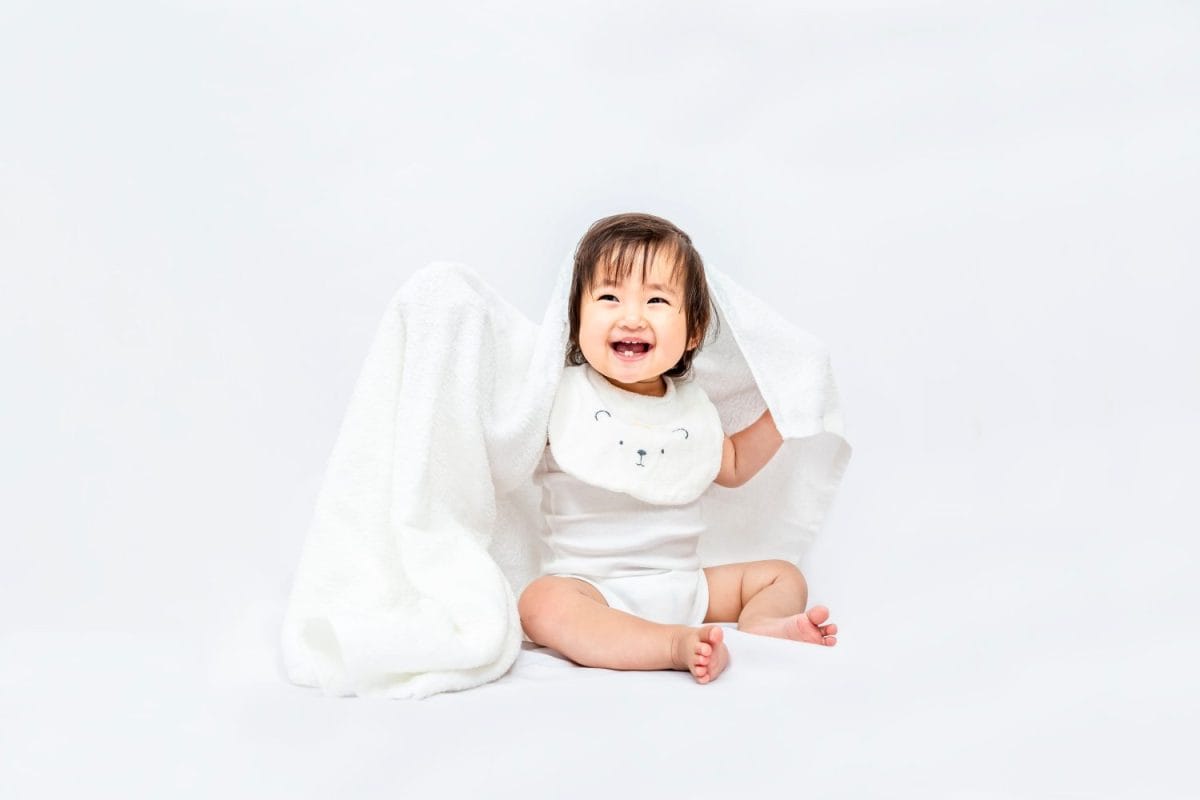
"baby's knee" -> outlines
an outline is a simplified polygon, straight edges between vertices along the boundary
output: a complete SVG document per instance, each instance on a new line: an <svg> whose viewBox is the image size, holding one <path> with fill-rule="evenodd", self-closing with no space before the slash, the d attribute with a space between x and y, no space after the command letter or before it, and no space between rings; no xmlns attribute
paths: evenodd
<svg viewBox="0 0 1200 800"><path fill-rule="evenodd" d="M555 581L547 576L535 580L524 589L518 601L518 610L521 623L527 635L536 640L534 631L552 620L555 610L561 608L562 603L555 600L555 596L560 590Z"/></svg>
<svg viewBox="0 0 1200 800"><path fill-rule="evenodd" d="M777 574L777 580L785 580L789 582L794 583L806 589L807 585L806 581L800 569L793 563L789 561L780 559L773 559L766 562Z"/></svg>

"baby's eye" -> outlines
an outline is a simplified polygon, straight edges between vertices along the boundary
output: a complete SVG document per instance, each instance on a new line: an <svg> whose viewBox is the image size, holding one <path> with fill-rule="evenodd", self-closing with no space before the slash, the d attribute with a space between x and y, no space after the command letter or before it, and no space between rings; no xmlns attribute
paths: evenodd
<svg viewBox="0 0 1200 800"><path fill-rule="evenodd" d="M610 294L605 294L600 296L596 299L600 300L604 300L608 298L615 300L617 299L614 295Z"/></svg>
<svg viewBox="0 0 1200 800"><path fill-rule="evenodd" d="M669 304L669 303L665 298L659 297L654 297L648 302L653 302L656 300L660 301L664 303Z"/></svg>

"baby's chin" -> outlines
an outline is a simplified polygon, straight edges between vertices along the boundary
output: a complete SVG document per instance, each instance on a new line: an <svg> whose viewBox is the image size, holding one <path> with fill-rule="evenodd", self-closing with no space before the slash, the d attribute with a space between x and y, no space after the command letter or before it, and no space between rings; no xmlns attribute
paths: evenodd
<svg viewBox="0 0 1200 800"><path fill-rule="evenodd" d="M667 370L659 371L655 369L645 370L613 369L605 364L597 365L589 361L589 365L605 378L608 382L616 387L641 394L660 396L664 393L666 386L661 374Z"/></svg>

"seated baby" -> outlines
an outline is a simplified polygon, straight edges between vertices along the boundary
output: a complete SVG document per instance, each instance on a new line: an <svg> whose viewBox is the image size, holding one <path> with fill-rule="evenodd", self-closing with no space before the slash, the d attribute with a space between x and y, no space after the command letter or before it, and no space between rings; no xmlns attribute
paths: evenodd
<svg viewBox="0 0 1200 800"><path fill-rule="evenodd" d="M701 259L687 235L668 221L646 214L621 214L594 222L577 247L569 303L570 335L564 373L552 408L547 446L538 473L547 525L542 576L526 586L518 602L522 626L531 641L554 649L581 665L621 669L687 669L700 684L715 680L730 662L720 622L736 622L740 631L829 646L836 644L837 628L823 605L807 609L807 583L796 565L780 559L700 567L697 548L701 531L700 496L712 482L729 488L743 485L771 459L783 442L769 411L741 432L726 437L714 405L688 374L713 316Z"/></svg>

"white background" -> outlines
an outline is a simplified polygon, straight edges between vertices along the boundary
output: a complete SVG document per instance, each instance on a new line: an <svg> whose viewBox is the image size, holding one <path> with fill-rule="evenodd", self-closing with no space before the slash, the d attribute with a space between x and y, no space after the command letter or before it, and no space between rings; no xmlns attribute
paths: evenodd
<svg viewBox="0 0 1200 800"><path fill-rule="evenodd" d="M805 565L814 601L829 604L840 627L838 684L803 687L823 700L795 726L795 791L936 796L1197 796L1200 782L1185 766L1198 740L1197 512L1200 388L1200 236L1200 9L1188 2L435 4L234 2L6 3L0 9L0 273L4 525L0 577L0 793L10 798L71 792L214 796L264 766L278 781L259 794L329 793L347 773L365 701L329 701L315 718L288 716L315 696L281 682L274 649L286 597L324 467L360 364L388 298L409 274L433 259L469 263L533 319L540 319L554 270L594 219L624 210L657 213L687 230L705 258L830 346L854 455L827 529ZM827 738L846 719L889 724L861 737ZM388 794L386 763L355 790ZM330 729L344 732L338 759L319 758ZM405 765L426 776L444 764ZM284 726L295 741L272 746ZM419 719L438 724L429 701Z"/></svg>

